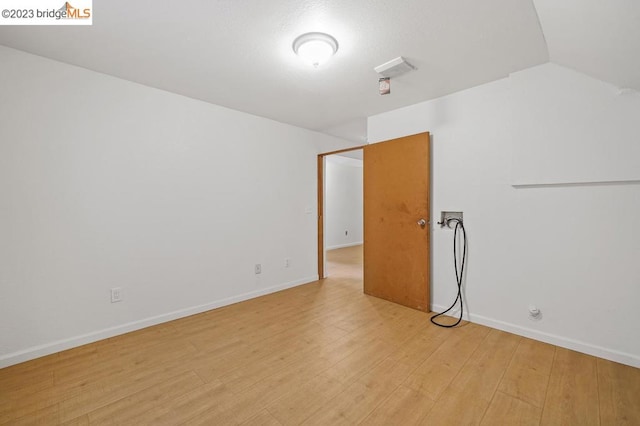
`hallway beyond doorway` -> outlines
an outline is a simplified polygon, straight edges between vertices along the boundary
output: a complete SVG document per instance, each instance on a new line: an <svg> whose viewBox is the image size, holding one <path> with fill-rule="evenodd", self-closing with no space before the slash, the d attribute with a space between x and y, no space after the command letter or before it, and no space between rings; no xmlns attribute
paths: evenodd
<svg viewBox="0 0 640 426"><path fill-rule="evenodd" d="M327 276L334 278L352 278L362 281L363 275L363 245L359 245L331 250L326 251L327 261Z"/></svg>

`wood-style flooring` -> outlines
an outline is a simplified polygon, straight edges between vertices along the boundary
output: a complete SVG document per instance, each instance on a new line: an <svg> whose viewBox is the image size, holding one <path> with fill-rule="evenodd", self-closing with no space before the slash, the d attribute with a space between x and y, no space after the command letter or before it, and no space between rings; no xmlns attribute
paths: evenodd
<svg viewBox="0 0 640 426"><path fill-rule="evenodd" d="M434 425L599 425L640 425L640 370L470 323L454 329L441 329L430 324L429 315L362 294L361 246L329 252L327 279L113 338L0 370L0 424L219 425L233 424L256 425L335 425L340 424L395 425L427 424Z"/></svg>

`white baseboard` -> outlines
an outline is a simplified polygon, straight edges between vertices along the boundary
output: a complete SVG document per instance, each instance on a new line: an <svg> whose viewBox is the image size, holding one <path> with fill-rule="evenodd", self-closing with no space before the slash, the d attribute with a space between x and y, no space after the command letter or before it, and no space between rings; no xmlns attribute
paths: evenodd
<svg viewBox="0 0 640 426"><path fill-rule="evenodd" d="M610 349L553 334L547 333L479 315L465 313L464 317L472 322L518 335L558 346L623 364L635 367L640 369L640 357L636 355ZM431 309L437 313L444 311L447 307L436 305L432 305ZM453 316L457 316L459 311L454 313Z"/></svg>
<svg viewBox="0 0 640 426"><path fill-rule="evenodd" d="M0 368L6 367L58 352L87 344L173 320L204 312L224 306L236 303L318 280L318 275L301 279L259 290L175 311L101 330L36 346L8 354L0 357Z"/></svg>
<svg viewBox="0 0 640 426"><path fill-rule="evenodd" d="M328 246L324 249L327 250L332 250L342 248L350 247L355 246L362 245L363 243L361 240L360 242L356 242L338 245L330 246Z"/></svg>

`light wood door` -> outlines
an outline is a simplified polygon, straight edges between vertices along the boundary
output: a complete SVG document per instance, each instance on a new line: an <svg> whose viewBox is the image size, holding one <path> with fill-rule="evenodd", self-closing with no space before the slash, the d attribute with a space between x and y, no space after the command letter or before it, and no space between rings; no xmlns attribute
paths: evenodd
<svg viewBox="0 0 640 426"><path fill-rule="evenodd" d="M429 232L429 194L430 184L429 133L423 133L364 146L364 293L423 311L429 312L429 279L430 275ZM422 218L425 222L423 227L418 223Z"/></svg>

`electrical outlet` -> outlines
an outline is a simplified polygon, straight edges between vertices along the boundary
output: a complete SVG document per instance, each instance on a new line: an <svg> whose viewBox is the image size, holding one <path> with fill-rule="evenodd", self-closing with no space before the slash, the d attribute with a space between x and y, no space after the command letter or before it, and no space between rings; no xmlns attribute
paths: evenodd
<svg viewBox="0 0 640 426"><path fill-rule="evenodd" d="M255 264L255 269L254 267L255 274L261 274L261 264Z"/></svg>
<svg viewBox="0 0 640 426"><path fill-rule="evenodd" d="M122 301L123 298L122 289L118 287L119 288L111 288L111 303L114 303Z"/></svg>
<svg viewBox="0 0 640 426"><path fill-rule="evenodd" d="M284 260L284 264L285 268L289 268L291 265L291 259L289 258L285 258Z"/></svg>

